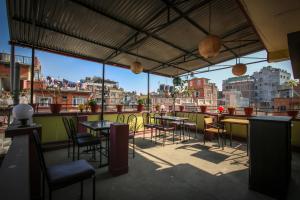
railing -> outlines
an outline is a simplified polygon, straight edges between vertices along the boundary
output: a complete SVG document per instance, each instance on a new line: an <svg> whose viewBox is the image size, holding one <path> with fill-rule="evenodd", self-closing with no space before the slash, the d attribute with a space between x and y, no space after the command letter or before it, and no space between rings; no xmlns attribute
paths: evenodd
<svg viewBox="0 0 300 200"><path fill-rule="evenodd" d="M19 55L15 55L15 62L18 63L29 65L31 65L31 59L32 61L31 57L23 56ZM11 55L6 53L0 53L0 61L7 63L9 63L11 58Z"/></svg>

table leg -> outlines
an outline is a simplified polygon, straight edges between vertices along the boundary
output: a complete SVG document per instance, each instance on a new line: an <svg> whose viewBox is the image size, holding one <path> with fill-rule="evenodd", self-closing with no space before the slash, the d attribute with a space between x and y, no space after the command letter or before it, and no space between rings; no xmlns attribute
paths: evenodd
<svg viewBox="0 0 300 200"><path fill-rule="evenodd" d="M230 145L232 148L232 124L230 122Z"/></svg>

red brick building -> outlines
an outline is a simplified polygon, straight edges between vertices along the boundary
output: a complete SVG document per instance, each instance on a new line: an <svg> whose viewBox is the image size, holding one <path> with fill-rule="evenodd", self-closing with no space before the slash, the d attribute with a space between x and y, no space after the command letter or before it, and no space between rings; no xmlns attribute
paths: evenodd
<svg viewBox="0 0 300 200"><path fill-rule="evenodd" d="M274 108L279 110L282 111L290 109L300 109L300 97L294 97L293 99L291 98L274 98Z"/></svg>
<svg viewBox="0 0 300 200"><path fill-rule="evenodd" d="M198 105L202 105L203 104L208 105L217 106L217 100L218 90L215 84L208 81L210 80L206 78L194 78L188 81L188 87L191 91L192 89L192 95L194 100L196 99L198 103Z"/></svg>

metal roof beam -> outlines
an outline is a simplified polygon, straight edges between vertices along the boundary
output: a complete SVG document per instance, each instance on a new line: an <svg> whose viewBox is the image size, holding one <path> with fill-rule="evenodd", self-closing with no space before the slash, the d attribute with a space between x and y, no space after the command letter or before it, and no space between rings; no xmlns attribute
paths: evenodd
<svg viewBox="0 0 300 200"><path fill-rule="evenodd" d="M147 35L155 39L172 47L187 54L191 54L202 59L210 64L214 64L209 61L205 59L197 54L194 54L185 49L182 48L155 35L139 28L122 20L108 14L91 6L77 0L70 0L70 1L94 12L104 16L112 20L129 27L130 28L134 30Z"/></svg>
<svg viewBox="0 0 300 200"><path fill-rule="evenodd" d="M118 50L111 54L105 59L105 61L109 60L113 55L117 54L119 49L125 48L123 47L136 37L138 36L139 32L137 31L131 36L117 48ZM154 20L158 17L169 8L167 7L165 7L159 11L143 25L142 29L146 27Z"/></svg>
<svg viewBox="0 0 300 200"><path fill-rule="evenodd" d="M165 28L170 25L171 25L181 19L182 19L182 16L179 16L175 18L166 23L161 25L158 27L153 31L150 32L153 34L154 34ZM189 9L185 12L184 11L184 15L186 15L204 6L212 0L204 0L206 1L202 1L201 3L194 6ZM150 38L150 35L146 35L146 36L138 40L131 45L132 46L134 46ZM114 55L112 55L110 59L114 58L115 57L121 53L116 52ZM153 29L149 29L145 31L149 31ZM124 46L123 44L122 49ZM168 8L170 7L165 7ZM139 33L138 31L137 33Z"/></svg>
<svg viewBox="0 0 300 200"><path fill-rule="evenodd" d="M61 34L83 41L96 45L100 46L113 50L117 50L117 48L106 44L103 44L99 42L76 35L72 33L68 33L58 29L59 28L50 27L41 23L37 21L36 20L35 26L39 28L54 32ZM144 56L133 53L122 49L119 49L118 51L134 56L151 61L159 63L162 65L167 65L183 70L187 72L191 72L188 70L186 70L171 64L168 64L158 60ZM29 21L22 20L15 17L13 17L13 20L30 25L31 25L31 22Z"/></svg>
<svg viewBox="0 0 300 200"><path fill-rule="evenodd" d="M245 24L233 30L229 31L229 32L224 34L221 38L223 39L230 36L235 34L248 28L251 27L249 24ZM170 63L176 60L181 58L182 57L187 56L187 54L183 54L185 55L182 55L168 61L167 63ZM150 71L154 71L157 70L163 66L161 65L156 67L155 67L151 69L150 70ZM191 51L194 52L198 50L198 48L194 49ZM222 50L221 52L223 52Z"/></svg>
<svg viewBox="0 0 300 200"><path fill-rule="evenodd" d="M209 35L209 32L195 22L189 17L187 15L183 15L183 12L177 8L177 7L167 0L160 0L162 1L167 5L171 7L176 12L191 24L203 33L207 35ZM229 50L233 55L237 57L238 55L227 46L224 44L221 45L224 47L224 48Z"/></svg>

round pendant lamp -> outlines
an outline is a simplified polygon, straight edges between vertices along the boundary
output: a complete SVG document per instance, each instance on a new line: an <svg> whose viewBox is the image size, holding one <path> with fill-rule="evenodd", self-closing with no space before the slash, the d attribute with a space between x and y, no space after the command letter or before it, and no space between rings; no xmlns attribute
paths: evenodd
<svg viewBox="0 0 300 200"><path fill-rule="evenodd" d="M237 76L240 76L245 74L247 70L247 66L246 65L242 63L239 63L235 65L232 67L232 73Z"/></svg>
<svg viewBox="0 0 300 200"><path fill-rule="evenodd" d="M138 74L142 72L143 71L143 67L140 62L136 61L135 62L134 61L130 67L131 71L136 74Z"/></svg>
<svg viewBox="0 0 300 200"><path fill-rule="evenodd" d="M199 54L205 58L209 58L214 57L218 55L220 51L222 43L221 44L221 39L219 36L213 35L207 35L206 38L201 41L200 42L198 47L199 51Z"/></svg>

